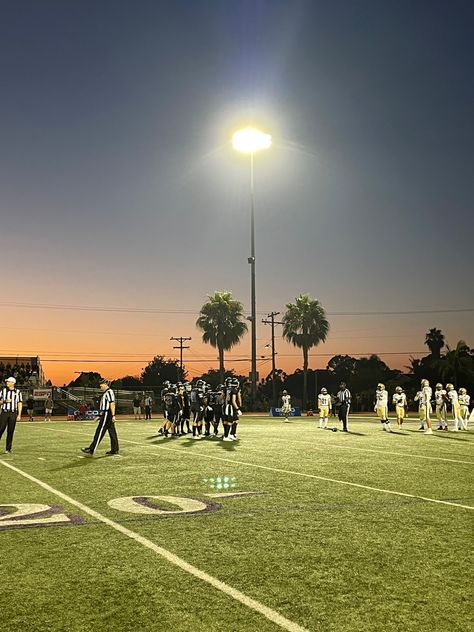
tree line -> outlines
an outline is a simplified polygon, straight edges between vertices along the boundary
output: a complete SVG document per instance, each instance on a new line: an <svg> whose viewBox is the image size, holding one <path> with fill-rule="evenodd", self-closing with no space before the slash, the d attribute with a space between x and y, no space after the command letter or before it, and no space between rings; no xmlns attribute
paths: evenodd
<svg viewBox="0 0 474 632"><path fill-rule="evenodd" d="M428 354L420 359L410 358L410 365L403 371L392 369L376 355L358 358L347 355L336 355L329 360L326 369L309 370L309 353L312 348L326 341L330 327L324 308L319 301L308 294L302 294L292 303L288 303L282 319L283 338L302 351L302 368L289 375L277 368L274 377L271 373L258 383L257 401L248 403L255 410L264 410L273 404L273 377L278 395L284 389L291 393L294 400L305 410L315 405L316 396L323 385L331 392L335 392L339 383L344 380L353 394L355 408L371 410L375 385L380 381L384 383L389 391L399 385L405 389L409 398L413 397L422 378L428 379L432 384L452 382L456 388L463 385L474 395L474 351L461 339L453 350L445 342L445 338L440 329L433 328L428 331L424 341L429 350ZM201 308L196 325L201 332L203 342L218 350L219 368L210 370L199 377L214 386L224 382L225 376L237 376L249 401L249 378L225 369L225 353L238 345L247 331L243 306L229 291L215 291ZM153 390L157 395L163 383L167 380L171 382L184 381L189 377L184 365L182 369L177 360L169 360L157 354L138 376L124 376L111 383L114 388L137 390ZM82 374L68 386L96 386L101 378L100 374L91 372Z"/></svg>

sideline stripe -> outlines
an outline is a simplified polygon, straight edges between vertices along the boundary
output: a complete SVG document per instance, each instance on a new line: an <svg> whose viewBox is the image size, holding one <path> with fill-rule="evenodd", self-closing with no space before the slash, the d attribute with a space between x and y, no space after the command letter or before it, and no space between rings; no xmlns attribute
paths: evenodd
<svg viewBox="0 0 474 632"><path fill-rule="evenodd" d="M152 453L156 454L156 451L151 449L155 447L159 449L173 452L188 456L206 458L213 460L223 461L229 463L242 465L275 472L293 475L335 483L353 487L415 499L433 503L451 506L469 510L474 510L474 506L467 505L407 493L364 485L349 481L345 481L317 475L278 468L210 455L201 453L191 452L185 452L182 448L181 450L158 445L152 446L148 444L121 438L121 443L129 443L147 448ZM66 430L47 429L58 432L66 432L72 434L80 434Z"/></svg>
<svg viewBox="0 0 474 632"><path fill-rule="evenodd" d="M10 469L36 484L87 514L118 531L159 555L171 563L201 580L207 583L251 609L261 614L271 621L289 632L309 632L308 630L285 618L277 612L255 600L234 588L192 565L164 548L158 546L153 542L118 523L106 517L89 507L59 491L47 484L5 461L0 459L0 464Z"/></svg>

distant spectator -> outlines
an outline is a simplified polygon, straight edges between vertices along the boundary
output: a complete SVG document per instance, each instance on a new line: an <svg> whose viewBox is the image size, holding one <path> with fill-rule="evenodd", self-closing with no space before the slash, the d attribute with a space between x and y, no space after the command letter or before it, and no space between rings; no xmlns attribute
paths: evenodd
<svg viewBox="0 0 474 632"><path fill-rule="evenodd" d="M80 406L79 407L79 412L80 418L81 420L85 420L88 407L84 402L81 402Z"/></svg>
<svg viewBox="0 0 474 632"><path fill-rule="evenodd" d="M139 397L135 396L132 403L133 403L133 407L134 419L137 420L135 419L141 420L141 402Z"/></svg>
<svg viewBox="0 0 474 632"><path fill-rule="evenodd" d="M54 403L51 395L49 395L45 402L45 421L51 421L51 417L53 409Z"/></svg>
<svg viewBox="0 0 474 632"><path fill-rule="evenodd" d="M152 419L151 415L152 403L153 402L152 398L149 394L148 396L146 396L144 400L145 414L145 418L146 420L150 419L151 420Z"/></svg>
<svg viewBox="0 0 474 632"><path fill-rule="evenodd" d="M34 421L34 398L30 395L26 401L26 404L29 421Z"/></svg>

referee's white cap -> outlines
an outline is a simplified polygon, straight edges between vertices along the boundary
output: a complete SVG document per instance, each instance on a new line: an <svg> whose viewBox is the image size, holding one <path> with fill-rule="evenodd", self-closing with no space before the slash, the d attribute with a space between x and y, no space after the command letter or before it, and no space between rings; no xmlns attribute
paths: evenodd
<svg viewBox="0 0 474 632"><path fill-rule="evenodd" d="M16 379L14 377L10 377L5 380L6 384L7 383L9 382L14 384L16 383Z"/></svg>

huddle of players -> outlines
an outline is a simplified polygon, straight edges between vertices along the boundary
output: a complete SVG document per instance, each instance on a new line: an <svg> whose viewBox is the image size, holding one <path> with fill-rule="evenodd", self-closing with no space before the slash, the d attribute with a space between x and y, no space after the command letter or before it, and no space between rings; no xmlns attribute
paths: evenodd
<svg viewBox="0 0 474 632"><path fill-rule="evenodd" d="M163 407L164 419L162 427L157 430L159 434L169 437L175 437L190 433L192 428L193 440L211 436L217 437L219 433L219 422L223 423L223 441L233 441L237 439L237 427L239 418L241 414L242 396L239 382L237 378L227 377L224 384L219 385L213 390L211 386L200 379L193 384L188 382L173 384L165 381L161 396L161 402Z"/></svg>
<svg viewBox="0 0 474 632"><path fill-rule="evenodd" d="M448 431L447 408L449 404L451 409L454 423L453 431L459 431L459 426L466 431L469 414L470 398L465 388L460 388L458 393L454 388L453 384L448 383L445 390L441 383L436 384L433 401L433 392L427 379L422 379L419 391L414 398L419 408L420 430L432 435L431 413L435 404L436 415L438 422L438 430ZM383 383L379 383L376 390L374 408L382 425L383 431L391 431L390 421L388 417L388 394ZM395 390L392 400L395 407L398 428L402 426L407 411L407 396L399 385Z"/></svg>

